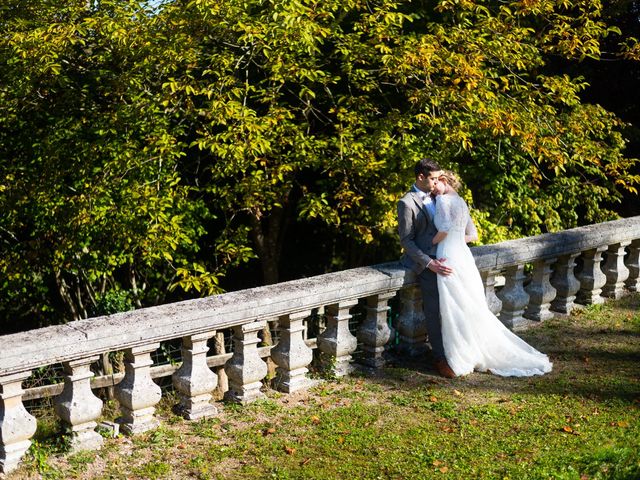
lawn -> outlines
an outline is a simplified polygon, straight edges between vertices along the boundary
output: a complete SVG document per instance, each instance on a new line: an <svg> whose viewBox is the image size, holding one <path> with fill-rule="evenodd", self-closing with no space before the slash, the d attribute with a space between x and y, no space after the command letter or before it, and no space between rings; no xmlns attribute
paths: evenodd
<svg viewBox="0 0 640 480"><path fill-rule="evenodd" d="M640 480L640 295L636 294L603 306L593 306L567 317L559 317L521 333L523 338L552 358L554 371L543 377L513 379L478 373L448 381L435 375L425 358L413 359L391 358L387 367L376 374L362 373L340 380L323 381L307 392L285 395L268 389L267 399L246 407L219 404L220 412L216 418L190 423L170 413L175 398L165 396L158 411L164 425L155 431L138 436L107 439L102 451L63 455L64 443L59 435L51 435L56 422L40 422L41 426L23 466L8 479L34 478L223 479L277 478L282 479L631 479ZM106 415L116 416L113 406L107 406Z"/></svg>

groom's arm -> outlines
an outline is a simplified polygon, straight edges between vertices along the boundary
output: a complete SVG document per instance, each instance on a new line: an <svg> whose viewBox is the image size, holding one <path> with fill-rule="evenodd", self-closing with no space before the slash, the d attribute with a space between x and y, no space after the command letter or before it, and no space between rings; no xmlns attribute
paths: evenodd
<svg viewBox="0 0 640 480"><path fill-rule="evenodd" d="M426 253L419 248L415 241L416 234L415 231L415 212L407 203L401 200L397 204L398 216L398 228L401 246L410 258L417 264L424 268L428 268L429 264L433 261Z"/></svg>

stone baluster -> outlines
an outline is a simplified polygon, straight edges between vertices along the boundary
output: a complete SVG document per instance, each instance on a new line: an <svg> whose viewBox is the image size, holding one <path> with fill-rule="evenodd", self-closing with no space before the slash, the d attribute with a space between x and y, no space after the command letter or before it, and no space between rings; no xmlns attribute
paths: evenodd
<svg viewBox="0 0 640 480"><path fill-rule="evenodd" d="M529 297L529 301L525 310L524 317L531 320L538 321L544 321L554 317L550 310L550 304L556 295L556 290L550 282L552 271L551 265L556 262L555 258L536 261L533 266L532 279L526 290Z"/></svg>
<svg viewBox="0 0 640 480"><path fill-rule="evenodd" d="M100 356L96 356L63 363L64 377L64 388L61 394L55 398L54 409L63 422L71 427L71 450L74 451L99 449L103 444L103 437L94 430L102 412L103 402L92 393L91 386L91 379L95 375L90 369L92 363L98 360Z"/></svg>
<svg viewBox="0 0 640 480"><path fill-rule="evenodd" d="M609 248L605 245L583 252L582 256L583 266L580 272L578 272L577 277L580 282L580 288L576 296L576 301L581 304L585 305L594 304L600 304L605 301L601 295L602 288L606 282L606 277L601 269L602 253Z"/></svg>
<svg viewBox="0 0 640 480"><path fill-rule="evenodd" d="M518 327L525 323L523 314L529 301L529 295L525 290L523 284L525 278L524 269L524 265L516 265L506 268L504 273L505 277L505 285L498 295L502 302L502 308L500 316L500 320L509 328L513 329Z"/></svg>
<svg viewBox="0 0 640 480"><path fill-rule="evenodd" d="M499 272L495 271L487 270L480 272L483 283L484 284L486 301L489 309L494 315L498 316L502 309L502 302L496 294L495 286L496 284L496 277Z"/></svg>
<svg viewBox="0 0 640 480"><path fill-rule="evenodd" d="M120 404L121 417L116 420L121 426L121 431L126 434L138 434L156 428L160 422L154 417L155 405L161 400L161 389L151 378L151 366L153 362L150 354L159 348L159 343L147 345L126 349L124 357L125 375L122 381L116 386L115 395Z"/></svg>
<svg viewBox="0 0 640 480"><path fill-rule="evenodd" d="M629 276L625 283L627 289L632 292L640 292L640 238L632 241L629 247L629 254L627 257L627 267L629 271Z"/></svg>
<svg viewBox="0 0 640 480"><path fill-rule="evenodd" d="M580 283L576 277L574 271L575 271L576 259L581 253L574 253L559 257L554 267L554 272L550 280L552 285L556 290L556 297L551 303L551 310L563 314L569 314L575 307L574 301L577 293L580 287Z"/></svg>
<svg viewBox="0 0 640 480"><path fill-rule="evenodd" d="M352 354L357 349L357 339L352 334L349 329L349 320L352 316L349 312L350 308L357 304L357 300L347 300L326 307L327 328L324 331L318 338L318 347L324 355L323 363L326 369L330 370L335 376L340 377L347 375L353 371L353 365L351 364Z"/></svg>
<svg viewBox="0 0 640 480"><path fill-rule="evenodd" d="M216 387L218 382L218 376L207 366L208 340L215 335L215 331L183 337L182 342L182 365L172 376L172 382L180 397L180 402L177 406L177 410L185 419L194 420L211 417L217 415L217 408L210 403L213 391Z"/></svg>
<svg viewBox="0 0 640 480"><path fill-rule="evenodd" d="M624 257L626 253L626 247L632 242L628 241L624 241L609 246L606 256L606 260L603 268L603 272L606 278L606 282L602 290L602 294L607 297L617 299L623 296L625 293L624 285L630 273L624 262Z"/></svg>
<svg viewBox="0 0 640 480"><path fill-rule="evenodd" d="M311 315L311 310L281 316L279 320L280 330L280 338L277 345L271 350L271 357L277 366L278 366L275 381L278 390L288 393L308 388L313 383L306 375L308 371L307 367L313 359L313 350L306 345L304 338L305 326L303 320Z"/></svg>
<svg viewBox="0 0 640 480"><path fill-rule="evenodd" d="M234 350L232 358L225 363L225 370L229 379L229 389L225 394L225 399L232 402L243 404L247 404L265 396L261 391L262 379L268 374L268 367L259 354L257 346L260 341L258 334L266 327L267 322L263 320L237 326L233 328L233 338Z"/></svg>
<svg viewBox="0 0 640 480"><path fill-rule="evenodd" d="M385 362L383 355L385 348L391 337L392 332L388 325L388 313L389 309L388 302L395 295L394 291L367 297L366 316L365 320L360 326L357 336L362 345L362 354L360 358L361 363L374 368L381 368Z"/></svg>
<svg viewBox="0 0 640 480"><path fill-rule="evenodd" d="M31 445L30 439L36 431L37 425L36 419L28 413L23 404L22 399L23 393L22 382L30 377L31 371L8 375L0 376L0 473L5 474L17 468L24 454Z"/></svg>
<svg viewBox="0 0 640 480"><path fill-rule="evenodd" d="M427 335L426 323L422 306L422 298L419 286L414 285L402 289L400 292L400 310L397 322L397 328L399 335L399 340L398 351L403 354L412 357L418 356L424 354L427 349L426 339Z"/></svg>

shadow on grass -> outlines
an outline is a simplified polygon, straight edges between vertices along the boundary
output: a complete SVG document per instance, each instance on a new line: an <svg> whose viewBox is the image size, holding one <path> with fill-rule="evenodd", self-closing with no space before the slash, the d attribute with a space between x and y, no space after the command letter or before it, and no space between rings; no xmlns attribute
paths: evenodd
<svg viewBox="0 0 640 480"><path fill-rule="evenodd" d="M401 382L402 388L423 388L425 384L450 385L452 389L474 389L509 394L551 394L564 396L569 395L601 401L617 400L640 406L640 326L638 310L640 305L640 295L636 294L602 308L584 312L572 317L558 317L518 334L526 341L549 356L554 365L553 371L548 375L524 378L505 378L486 373L475 372L467 376L449 380L439 377L432 366L432 360L429 354L414 358L407 358L391 351L387 366L381 373L368 379L382 384L397 385Z"/></svg>

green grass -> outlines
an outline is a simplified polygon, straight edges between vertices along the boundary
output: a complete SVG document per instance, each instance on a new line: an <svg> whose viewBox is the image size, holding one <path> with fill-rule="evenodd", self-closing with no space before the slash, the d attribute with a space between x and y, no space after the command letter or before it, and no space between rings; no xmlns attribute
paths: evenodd
<svg viewBox="0 0 640 480"><path fill-rule="evenodd" d="M547 376L522 379L502 378L479 373L448 381L435 376L426 359L396 359L377 375L361 375L322 383L307 392L285 395L269 390L267 399L245 407L221 405L218 417L196 422L187 422L170 413L175 396L163 401L158 413L164 424L158 430L130 438L107 439L102 451L64 455L60 440L44 427L23 467L9 479L17 478L240 479L265 478L292 479L601 479L638 480L640 476L640 294L604 306L592 307L566 318L556 318L521 334L526 340L551 356L555 370Z"/></svg>

